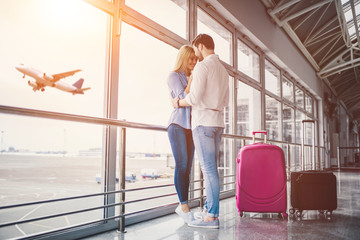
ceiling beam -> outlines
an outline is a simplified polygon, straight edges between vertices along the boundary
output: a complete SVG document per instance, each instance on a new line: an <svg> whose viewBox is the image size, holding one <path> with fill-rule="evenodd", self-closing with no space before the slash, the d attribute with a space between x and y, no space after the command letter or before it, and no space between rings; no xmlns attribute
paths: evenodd
<svg viewBox="0 0 360 240"><path fill-rule="evenodd" d="M353 111L360 109L360 103L359 105L360 97L360 96L355 97L357 98L352 99L352 101L348 103L345 103L348 108L348 111L352 112Z"/></svg>
<svg viewBox="0 0 360 240"><path fill-rule="evenodd" d="M356 38L357 36L357 43L359 47L360 42L359 33L357 19L357 15L355 11L355 7L354 2L353 0L350 0L350 3L353 16L353 20L355 28Z"/></svg>
<svg viewBox="0 0 360 240"><path fill-rule="evenodd" d="M325 59L329 54L334 52L333 50L338 42L340 41L341 37L342 36L337 34L328 41L325 43L313 53L313 56L315 56L321 52L329 45L332 43L332 45L327 51L324 55L322 59ZM331 36L330 34L329 37Z"/></svg>
<svg viewBox="0 0 360 240"><path fill-rule="evenodd" d="M360 58L354 58L353 55L353 50L355 50L355 48L351 48L347 49L341 53L336 57L328 64L321 69L318 73L318 75L322 78L327 77L329 76L343 71L354 67L360 66ZM351 56L350 57L350 60L343 60L346 59L347 55Z"/></svg>
<svg viewBox="0 0 360 240"><path fill-rule="evenodd" d="M288 2L287 2L284 0L280 1L271 11L270 14L276 14L285 9L290 7L295 4L301 1L302 0L292 0ZM287 3L284 3L285 2Z"/></svg>
<svg viewBox="0 0 360 240"><path fill-rule="evenodd" d="M330 4L335 0L324 0L322 1L311 5L295 13L285 17L282 19L280 19L280 21L281 25L287 22L304 14L315 9L319 9L321 7L325 4L330 3Z"/></svg>
<svg viewBox="0 0 360 240"><path fill-rule="evenodd" d="M357 89L352 87L353 85L352 81L347 81L347 83L342 86L341 89L336 88L337 94L338 92L338 97L342 99L344 98L348 98L348 96L352 96L358 92L358 90Z"/></svg>
<svg viewBox="0 0 360 240"><path fill-rule="evenodd" d="M318 26L320 22L329 8L330 4L328 4L326 8L322 10L322 12L318 18L315 24L314 23L311 30L304 41L304 44L305 46L307 41L308 43L309 38L314 36L314 38L317 34L314 35L312 34ZM320 31L321 32L329 25L333 22L331 21L327 21L327 24L323 25L323 26L318 28ZM318 10L313 11L314 13L321 8L316 9ZM316 33L319 33L319 31L316 31Z"/></svg>
<svg viewBox="0 0 360 240"><path fill-rule="evenodd" d="M339 28L339 26L331 27L333 28L328 29L329 26L338 20L337 17L334 17L325 24L318 29L317 31L312 34L309 34L307 38L304 40L304 44L305 46L309 46L311 43L316 42L319 40L321 40L325 37L327 37L326 35L331 32ZM329 29L326 31L324 30Z"/></svg>
<svg viewBox="0 0 360 240"><path fill-rule="evenodd" d="M271 11L268 11L268 12L273 19L277 24L279 26L283 28L284 30L288 35L294 42L296 45L305 56L313 67L314 67L315 71L319 71L320 69L317 63L312 56L304 46L302 42L298 37L289 24L285 23L286 24L281 25L279 20L275 14L271 14Z"/></svg>
<svg viewBox="0 0 360 240"><path fill-rule="evenodd" d="M333 79L331 80L331 84L334 88L338 89L339 88L346 82L352 81L352 77L353 73L352 71L345 71L347 72L343 72L341 75L339 74Z"/></svg>

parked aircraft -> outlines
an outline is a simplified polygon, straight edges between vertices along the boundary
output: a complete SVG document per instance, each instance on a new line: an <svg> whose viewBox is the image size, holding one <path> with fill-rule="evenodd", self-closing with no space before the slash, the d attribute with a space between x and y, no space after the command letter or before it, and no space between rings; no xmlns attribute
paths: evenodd
<svg viewBox="0 0 360 240"><path fill-rule="evenodd" d="M24 79L26 75L34 79L35 81L28 80L28 85L34 88L33 89L34 92L38 90L45 91L45 87L49 86L50 87L54 87L60 90L72 93L73 95L78 94L84 94L84 91L91 89L89 88L82 88L82 85L85 79L81 78L76 82L72 85L69 84L60 80L67 77L71 76L82 70L79 69L75 70L56 74L48 74L35 69L29 66L23 65L25 64L21 64L14 67L19 71L24 74L23 77Z"/></svg>

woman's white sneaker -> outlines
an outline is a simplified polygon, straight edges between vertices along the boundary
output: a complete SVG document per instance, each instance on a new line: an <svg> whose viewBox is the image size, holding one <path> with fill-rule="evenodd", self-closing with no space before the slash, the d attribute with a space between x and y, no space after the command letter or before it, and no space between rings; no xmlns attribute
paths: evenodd
<svg viewBox="0 0 360 240"><path fill-rule="evenodd" d="M182 218L183 218L184 221L187 225L190 221L191 222L195 220L192 212L190 211L186 213L182 211L181 207L179 204L178 206L175 210L176 213Z"/></svg>
<svg viewBox="0 0 360 240"><path fill-rule="evenodd" d="M197 219L202 219L200 220L204 219L205 215L206 217L206 213L202 211L198 212L195 212L194 214L194 218Z"/></svg>

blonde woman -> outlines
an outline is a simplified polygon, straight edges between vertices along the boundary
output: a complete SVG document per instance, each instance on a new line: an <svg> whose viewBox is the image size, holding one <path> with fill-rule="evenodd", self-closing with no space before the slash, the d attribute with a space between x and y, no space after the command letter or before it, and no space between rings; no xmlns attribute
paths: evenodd
<svg viewBox="0 0 360 240"><path fill-rule="evenodd" d="M175 161L175 165L174 182L180 203L175 212L182 217L185 223L192 222L193 218L188 202L189 179L194 155L194 145L192 135L190 118L191 116L191 111L190 107L176 107L173 111L170 117L168 127L168 135ZM197 58L194 49L188 45L184 45L179 50L176 61L174 70L169 74L168 81L168 85L172 98L183 99L189 92L191 81L191 74L197 62Z"/></svg>

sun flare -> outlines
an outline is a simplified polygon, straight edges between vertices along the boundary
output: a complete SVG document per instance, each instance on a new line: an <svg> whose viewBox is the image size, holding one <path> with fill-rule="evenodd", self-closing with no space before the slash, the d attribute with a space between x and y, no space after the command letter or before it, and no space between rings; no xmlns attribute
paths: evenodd
<svg viewBox="0 0 360 240"><path fill-rule="evenodd" d="M86 3L81 0L48 0L40 2L41 6L40 8L43 15L46 19L46 22L59 26L70 27L74 22L74 20L85 17L84 14L85 14L84 7L87 7Z"/></svg>

